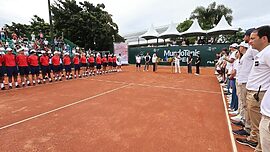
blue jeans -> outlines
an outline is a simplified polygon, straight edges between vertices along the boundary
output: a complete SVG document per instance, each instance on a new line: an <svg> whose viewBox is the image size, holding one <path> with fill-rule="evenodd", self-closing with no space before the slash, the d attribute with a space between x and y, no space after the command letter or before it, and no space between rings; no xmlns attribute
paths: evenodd
<svg viewBox="0 0 270 152"><path fill-rule="evenodd" d="M236 110L238 109L238 97L236 93L237 92L236 89L236 84L234 83L236 83L235 79L231 79L233 80L230 80L232 89L232 97L230 107L231 109Z"/></svg>

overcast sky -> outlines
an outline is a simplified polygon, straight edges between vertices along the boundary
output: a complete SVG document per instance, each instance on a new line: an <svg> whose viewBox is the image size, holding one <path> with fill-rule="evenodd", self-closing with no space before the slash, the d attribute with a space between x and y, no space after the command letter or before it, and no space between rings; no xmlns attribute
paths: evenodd
<svg viewBox="0 0 270 152"><path fill-rule="evenodd" d="M170 24L171 22L178 23L182 22L189 17L192 11L198 6L202 6L207 7L211 3L215 1L211 0L142 0L91 0L90 2L95 4L100 3L104 3L106 7L105 10L112 14L114 22L119 26L119 31L121 35L144 30L148 29L152 23L155 27ZM270 10L269 8L270 0L259 0L255 1L247 0L216 0L217 4L223 4L227 7L233 9L233 18L232 25L238 27L245 29L252 27L257 27L261 25L270 25ZM48 14L48 0L0 0L0 24L1 28L5 24L11 24L11 22L19 23L30 24L31 19L35 14L43 18L48 22L49 19ZM80 2L85 0L76 0ZM51 0L52 4L55 0Z"/></svg>

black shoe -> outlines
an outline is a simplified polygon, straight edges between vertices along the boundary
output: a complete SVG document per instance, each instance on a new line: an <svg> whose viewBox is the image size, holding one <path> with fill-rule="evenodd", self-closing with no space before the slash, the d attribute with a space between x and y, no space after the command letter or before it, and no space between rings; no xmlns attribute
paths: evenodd
<svg viewBox="0 0 270 152"><path fill-rule="evenodd" d="M22 87L25 87L25 84L22 84Z"/></svg>
<svg viewBox="0 0 270 152"><path fill-rule="evenodd" d="M249 136L250 135L246 130L242 129L238 130L234 130L232 132L234 133L232 134L244 136Z"/></svg>
<svg viewBox="0 0 270 152"><path fill-rule="evenodd" d="M245 126L242 121L234 121L231 123L237 126L244 127L245 127Z"/></svg>
<svg viewBox="0 0 270 152"><path fill-rule="evenodd" d="M244 145L248 146L254 149L255 149L258 144L258 142L248 141L250 140L240 138L236 138L236 141L241 144Z"/></svg>
<svg viewBox="0 0 270 152"><path fill-rule="evenodd" d="M17 84L16 88L20 88L19 84L18 86Z"/></svg>
<svg viewBox="0 0 270 152"><path fill-rule="evenodd" d="M31 86L30 82L28 85L27 83L27 86Z"/></svg>
<svg viewBox="0 0 270 152"><path fill-rule="evenodd" d="M2 88L0 89L2 90L6 90L6 88L4 87Z"/></svg>
<svg viewBox="0 0 270 152"><path fill-rule="evenodd" d="M12 89L12 86L9 86L9 89Z"/></svg>
<svg viewBox="0 0 270 152"><path fill-rule="evenodd" d="M223 94L227 95L231 95L233 93L228 92Z"/></svg>

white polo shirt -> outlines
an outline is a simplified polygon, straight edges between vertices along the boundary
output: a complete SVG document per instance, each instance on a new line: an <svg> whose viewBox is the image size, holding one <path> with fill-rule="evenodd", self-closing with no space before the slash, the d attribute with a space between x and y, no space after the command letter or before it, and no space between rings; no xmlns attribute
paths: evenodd
<svg viewBox="0 0 270 152"><path fill-rule="evenodd" d="M237 71L236 72L236 75L233 77L238 80L238 71L240 67L239 63L239 59L237 59L234 61L233 70Z"/></svg>
<svg viewBox="0 0 270 152"><path fill-rule="evenodd" d="M231 63L227 61L227 66L226 67L228 70L228 74L231 74L233 69L234 64L233 66L234 63L236 58L236 54L237 50L236 50L232 52L231 53L229 57L229 60L234 59L234 62L232 63Z"/></svg>
<svg viewBox="0 0 270 152"><path fill-rule="evenodd" d="M134 57L136 58L136 63L141 63L141 57L139 56Z"/></svg>
<svg viewBox="0 0 270 152"><path fill-rule="evenodd" d="M261 113L266 116L270 117L270 89L269 87L266 93L265 93L261 103Z"/></svg>
<svg viewBox="0 0 270 152"><path fill-rule="evenodd" d="M254 63L251 70L246 87L249 90L257 91L258 90L260 85L261 85L261 91L266 91L270 85L270 45L269 45L263 49L263 50L256 55L254 59Z"/></svg>
<svg viewBox="0 0 270 152"><path fill-rule="evenodd" d="M250 47L242 57L240 60L239 64L238 73L237 71L238 80L238 84L247 83L249 74L250 74L254 61L255 56L259 53L258 50L253 49Z"/></svg>

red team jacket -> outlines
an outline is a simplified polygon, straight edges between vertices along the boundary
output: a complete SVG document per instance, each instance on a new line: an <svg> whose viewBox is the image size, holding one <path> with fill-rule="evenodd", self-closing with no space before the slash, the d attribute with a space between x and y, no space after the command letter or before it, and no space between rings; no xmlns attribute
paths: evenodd
<svg viewBox="0 0 270 152"><path fill-rule="evenodd" d="M19 67L23 67L28 66L28 62L27 64L28 60L28 57L27 56L23 54L19 54L18 56L17 54L16 61Z"/></svg>
<svg viewBox="0 0 270 152"><path fill-rule="evenodd" d="M71 60L69 56L65 56L63 59L64 65L70 65L71 64Z"/></svg>
<svg viewBox="0 0 270 152"><path fill-rule="evenodd" d="M34 66L38 66L38 56L36 55L31 55L28 57L28 61L29 65Z"/></svg>
<svg viewBox="0 0 270 152"><path fill-rule="evenodd" d="M79 64L79 57L75 56L73 59L73 63L75 64Z"/></svg>
<svg viewBox="0 0 270 152"><path fill-rule="evenodd" d="M13 54L5 54L4 57L4 62L7 67L17 66L16 65L15 58L15 55Z"/></svg>
<svg viewBox="0 0 270 152"><path fill-rule="evenodd" d="M60 57L58 56L53 56L52 59L52 64L55 66L59 66L60 64Z"/></svg>
<svg viewBox="0 0 270 152"><path fill-rule="evenodd" d="M49 66L49 57L45 55L42 55L40 58L40 62L42 66Z"/></svg>

